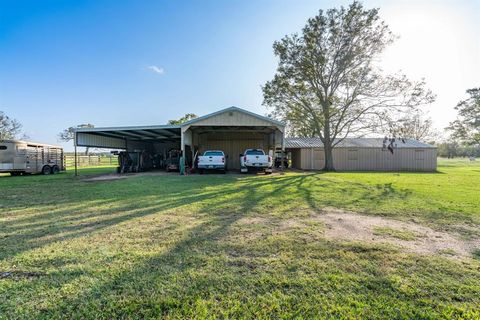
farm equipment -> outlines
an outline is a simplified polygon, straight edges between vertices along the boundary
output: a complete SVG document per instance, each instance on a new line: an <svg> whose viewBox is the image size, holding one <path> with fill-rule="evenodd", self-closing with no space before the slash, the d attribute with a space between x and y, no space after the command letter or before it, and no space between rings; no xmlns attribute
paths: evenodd
<svg viewBox="0 0 480 320"><path fill-rule="evenodd" d="M168 151L167 158L165 161L165 168L167 172L174 171L178 171L179 169L180 160L181 154L181 150L176 149L172 149Z"/></svg>
<svg viewBox="0 0 480 320"><path fill-rule="evenodd" d="M284 153L280 152L276 152L275 155L275 159L274 164L275 168L281 168L283 162L283 166L285 169L289 167L289 161L288 156Z"/></svg>
<svg viewBox="0 0 480 320"><path fill-rule="evenodd" d="M150 170L154 167L153 165L152 156L146 151L132 151L134 152L126 151L122 151L118 152L116 151L111 153L118 155L118 162L117 173L141 172Z"/></svg>

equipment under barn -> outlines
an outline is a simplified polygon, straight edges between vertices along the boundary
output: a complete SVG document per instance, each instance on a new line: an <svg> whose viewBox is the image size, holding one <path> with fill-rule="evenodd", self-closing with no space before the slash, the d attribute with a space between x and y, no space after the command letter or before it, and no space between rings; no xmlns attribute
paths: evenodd
<svg viewBox="0 0 480 320"><path fill-rule="evenodd" d="M410 139L397 139L394 143L393 153L385 146L383 138L347 138L340 142L333 150L333 159L335 169L339 171L436 171L437 167L437 150L434 146ZM324 154L323 144L319 138L285 138L285 145L286 151L291 154L292 167L304 170L320 170L323 168L325 159Z"/></svg>

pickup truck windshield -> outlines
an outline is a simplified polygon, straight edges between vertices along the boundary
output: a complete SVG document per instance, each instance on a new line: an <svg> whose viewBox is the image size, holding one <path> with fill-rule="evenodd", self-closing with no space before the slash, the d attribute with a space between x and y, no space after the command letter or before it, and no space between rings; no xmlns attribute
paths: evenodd
<svg viewBox="0 0 480 320"><path fill-rule="evenodd" d="M208 151L204 153L204 156L223 156L223 152L219 151Z"/></svg>
<svg viewBox="0 0 480 320"><path fill-rule="evenodd" d="M264 152L261 150L247 150L245 154L248 155L264 155Z"/></svg>

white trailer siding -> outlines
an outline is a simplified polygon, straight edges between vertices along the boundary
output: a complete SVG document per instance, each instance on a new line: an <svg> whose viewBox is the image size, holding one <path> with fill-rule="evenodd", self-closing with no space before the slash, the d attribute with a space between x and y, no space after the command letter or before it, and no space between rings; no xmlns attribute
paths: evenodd
<svg viewBox="0 0 480 320"><path fill-rule="evenodd" d="M63 159L63 150L61 147L52 145L16 140L0 140L0 172L21 173L40 173L45 166L47 166L51 168L56 167L61 171L65 169Z"/></svg>

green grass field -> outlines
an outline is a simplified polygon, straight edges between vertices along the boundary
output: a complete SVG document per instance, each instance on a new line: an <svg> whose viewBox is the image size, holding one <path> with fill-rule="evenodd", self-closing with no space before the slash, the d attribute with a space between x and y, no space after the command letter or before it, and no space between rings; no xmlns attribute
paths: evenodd
<svg viewBox="0 0 480 320"><path fill-rule="evenodd" d="M480 319L480 248L473 250L470 257L458 259L445 254L419 254L406 251L390 244L335 240L324 237L325 225L319 217L333 208L416 223L439 231L459 234L466 239L480 238L480 164L463 160L441 160L438 173L288 173L284 175L147 175L112 181L86 182L84 177L114 171L109 167L82 169L80 178L74 178L72 172L50 176L0 177L0 319L76 318L80 319L149 318L306 318L431 319L445 318ZM416 236L384 228L375 232L408 240Z"/></svg>

